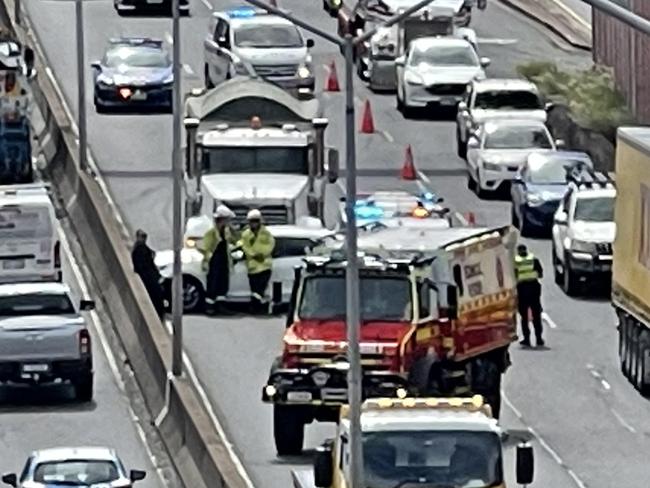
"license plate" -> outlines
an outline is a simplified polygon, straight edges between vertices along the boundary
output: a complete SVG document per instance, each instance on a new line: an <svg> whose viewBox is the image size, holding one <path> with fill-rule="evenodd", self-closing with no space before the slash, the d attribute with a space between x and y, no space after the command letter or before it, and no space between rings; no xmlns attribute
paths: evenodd
<svg viewBox="0 0 650 488"><path fill-rule="evenodd" d="M22 368L23 372L28 373L35 373L46 372L50 369L48 364L26 364L22 366Z"/></svg>
<svg viewBox="0 0 650 488"><path fill-rule="evenodd" d="M308 392L289 392L287 395L287 400L290 401L298 401L303 402L312 400L312 394Z"/></svg>
<svg viewBox="0 0 650 488"><path fill-rule="evenodd" d="M132 100L139 101L146 100L147 96L148 95L144 92L137 90L139 91L135 91L131 98Z"/></svg>
<svg viewBox="0 0 650 488"><path fill-rule="evenodd" d="M25 268L25 260L21 259L17 259L19 260L9 260L3 261L2 269L6 270L16 270Z"/></svg>

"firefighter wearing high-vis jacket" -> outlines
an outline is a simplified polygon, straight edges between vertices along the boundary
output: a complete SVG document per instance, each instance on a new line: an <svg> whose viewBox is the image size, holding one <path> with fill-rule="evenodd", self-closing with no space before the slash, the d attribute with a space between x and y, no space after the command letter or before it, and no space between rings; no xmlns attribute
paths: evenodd
<svg viewBox="0 0 650 488"><path fill-rule="evenodd" d="M530 347L529 313L531 314L536 337L536 343L539 347L544 346L542 319L541 315L542 311L541 300L541 284L539 280L543 277L543 270L540 261L529 251L525 245L521 244L517 246L517 254L515 258L515 270L517 281L518 305L518 309L521 319L521 323L523 338L520 344L525 347Z"/></svg>

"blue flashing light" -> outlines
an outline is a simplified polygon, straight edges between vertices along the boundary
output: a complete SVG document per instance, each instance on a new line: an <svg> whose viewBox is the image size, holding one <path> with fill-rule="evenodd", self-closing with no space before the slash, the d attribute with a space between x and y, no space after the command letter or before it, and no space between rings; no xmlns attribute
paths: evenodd
<svg viewBox="0 0 650 488"><path fill-rule="evenodd" d="M423 199L428 201L432 201L436 198L434 194L430 192L425 192L422 196Z"/></svg>
<svg viewBox="0 0 650 488"><path fill-rule="evenodd" d="M359 219L367 220L380 219L384 217L384 210L371 201L358 201L355 205L354 212L355 210L355 216Z"/></svg>
<svg viewBox="0 0 650 488"><path fill-rule="evenodd" d="M255 9L251 7L242 7L228 11L228 16L231 18L249 18L253 17L257 15L257 13Z"/></svg>

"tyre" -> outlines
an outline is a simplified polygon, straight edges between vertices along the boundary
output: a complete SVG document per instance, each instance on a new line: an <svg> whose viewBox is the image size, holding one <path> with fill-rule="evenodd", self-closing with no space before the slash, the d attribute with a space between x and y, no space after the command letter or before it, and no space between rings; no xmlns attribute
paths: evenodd
<svg viewBox="0 0 650 488"><path fill-rule="evenodd" d="M473 178L470 172L468 170L467 179L467 188L473 192L476 192L476 182Z"/></svg>
<svg viewBox="0 0 650 488"><path fill-rule="evenodd" d="M460 135L460 131L458 127L457 126L456 132L456 136L457 154L460 158L465 159L466 159L467 155L467 143L462 141Z"/></svg>
<svg viewBox="0 0 650 488"><path fill-rule="evenodd" d="M85 403L91 402L93 398L94 388L93 374L87 374L82 378L74 382L75 396L78 401Z"/></svg>
<svg viewBox="0 0 650 488"><path fill-rule="evenodd" d="M521 217L519 222L520 226L519 224L520 233L522 237L529 237L531 234L531 224L529 223L527 218L525 209L521 209Z"/></svg>
<svg viewBox="0 0 650 488"><path fill-rule="evenodd" d="M563 275L561 271L559 270L560 264L559 259L557 256L554 246L553 245L552 256L552 262L554 274L554 278L555 282L558 286L561 286L563 282Z"/></svg>
<svg viewBox="0 0 650 488"><path fill-rule="evenodd" d="M571 270L568 264L568 260L569 259L565 258L565 263L563 267L563 290L567 295L572 297L577 295L579 288L579 282L578 277L575 272Z"/></svg>
<svg viewBox="0 0 650 488"><path fill-rule="evenodd" d="M511 223L515 228L519 228L519 220L516 213L514 205L512 205L511 210Z"/></svg>
<svg viewBox="0 0 650 488"><path fill-rule="evenodd" d="M205 87L209 89L214 88L215 85L212 82L210 78L209 72L209 68L207 64L205 64L204 67L204 81Z"/></svg>
<svg viewBox="0 0 650 488"><path fill-rule="evenodd" d="M283 405L275 405L273 414L274 432L274 438L277 452L279 456L301 455L304 439L304 424L302 416L297 408Z"/></svg>
<svg viewBox="0 0 650 488"><path fill-rule="evenodd" d="M183 303L184 313L198 313L204 308L205 300L205 291L201 282L193 277L185 275L183 278ZM170 294L170 304L171 302L171 292Z"/></svg>

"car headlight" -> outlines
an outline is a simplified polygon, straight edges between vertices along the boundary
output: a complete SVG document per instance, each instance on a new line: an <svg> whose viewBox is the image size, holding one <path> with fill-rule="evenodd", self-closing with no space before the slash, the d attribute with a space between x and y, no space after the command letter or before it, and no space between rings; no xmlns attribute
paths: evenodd
<svg viewBox="0 0 650 488"><path fill-rule="evenodd" d="M483 71L481 71L475 75L474 79L477 80L482 80L486 79L486 73Z"/></svg>
<svg viewBox="0 0 650 488"><path fill-rule="evenodd" d="M308 65L307 64L303 64L298 68L297 72L297 76L300 78L304 79L308 78L312 76L312 71Z"/></svg>
<svg viewBox="0 0 650 488"><path fill-rule="evenodd" d="M169 84L173 83L173 73L171 73L163 80L163 84Z"/></svg>
<svg viewBox="0 0 650 488"><path fill-rule="evenodd" d="M404 79L407 84L412 85L423 85L424 81L422 77L416 73L415 73L411 71L406 71L404 75Z"/></svg>
<svg viewBox="0 0 650 488"><path fill-rule="evenodd" d="M484 160L483 165L484 170L489 171L501 171L501 167L499 164L492 162L485 161Z"/></svg>
<svg viewBox="0 0 650 488"><path fill-rule="evenodd" d="M115 84L113 79L104 75L99 75L97 79L97 83L105 85L107 86L111 86Z"/></svg>
<svg viewBox="0 0 650 488"><path fill-rule="evenodd" d="M576 239L572 239L570 242L570 248L572 252L586 253L590 254L595 252L595 243Z"/></svg>
<svg viewBox="0 0 650 488"><path fill-rule="evenodd" d="M529 205L536 206L541 204L544 203L544 199L543 199L542 195L533 193L526 195L526 200Z"/></svg>

